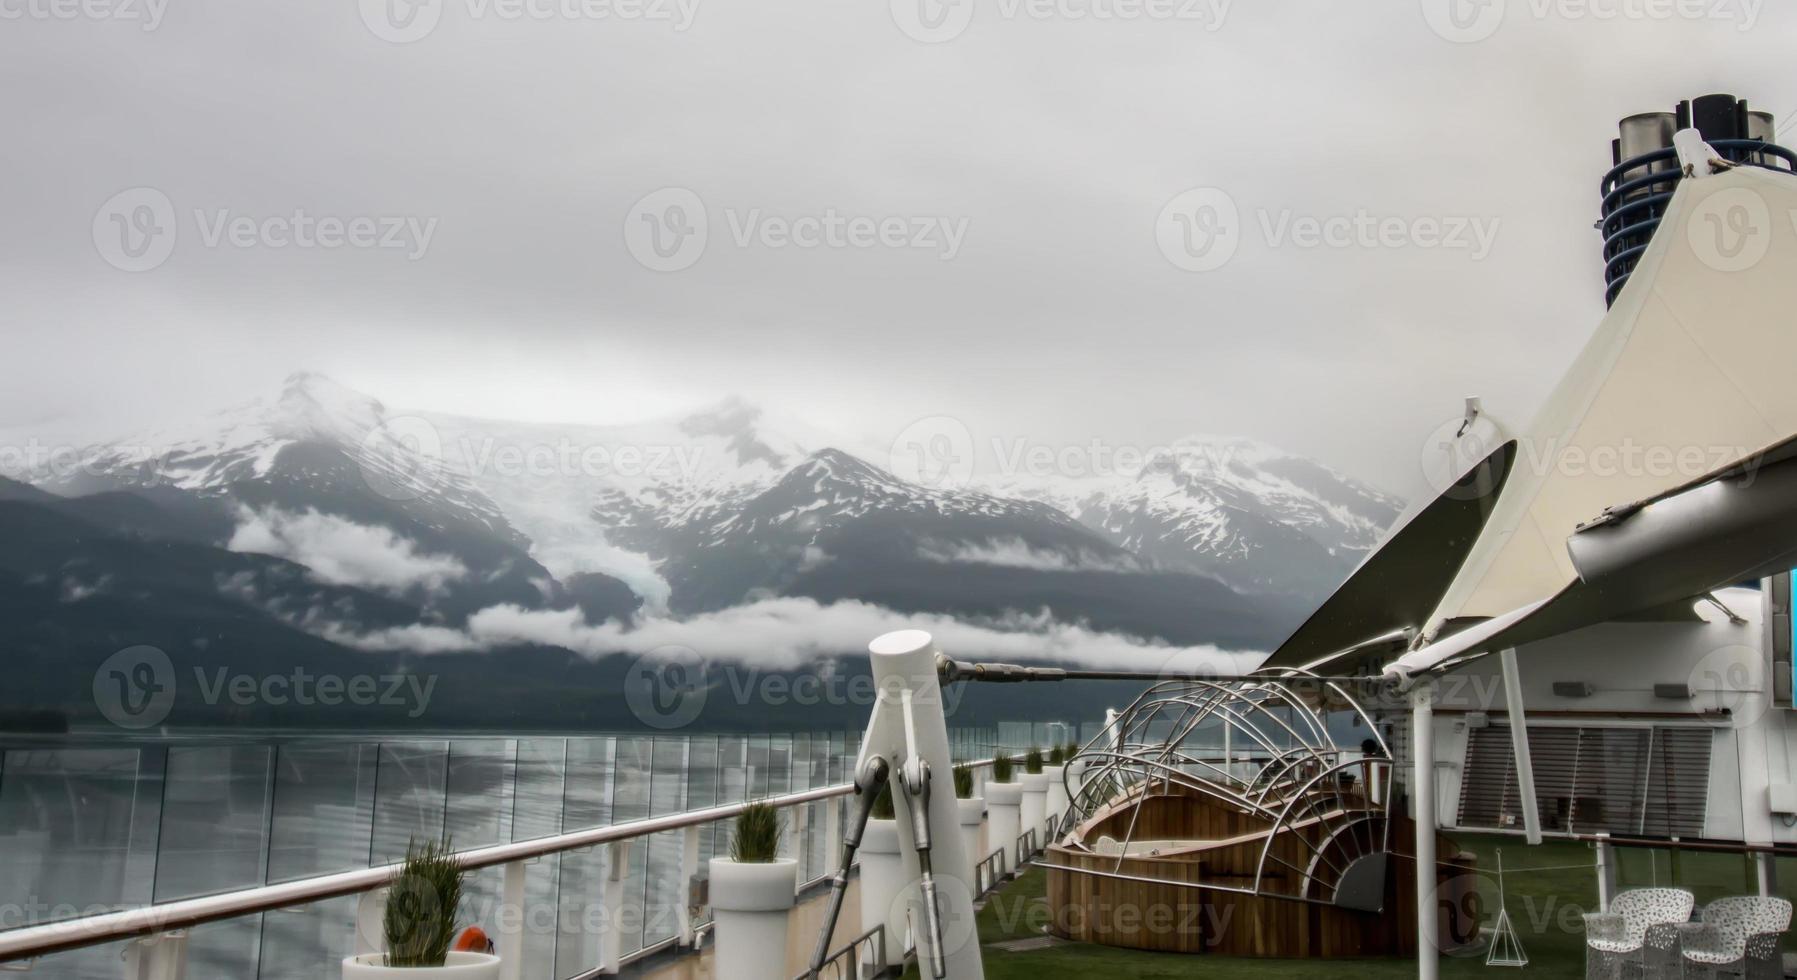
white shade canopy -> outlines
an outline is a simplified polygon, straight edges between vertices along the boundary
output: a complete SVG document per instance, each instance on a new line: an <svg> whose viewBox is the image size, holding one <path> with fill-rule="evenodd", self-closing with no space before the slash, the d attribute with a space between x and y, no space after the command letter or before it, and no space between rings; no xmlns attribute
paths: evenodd
<svg viewBox="0 0 1797 980"><path fill-rule="evenodd" d="M1555 596L1578 578L1565 546L1570 534L1608 509L1666 493L1777 445L1797 433L1797 335L1797 295L1797 176L1743 166L1721 175L1680 181L1659 228L1615 304L1521 437L1513 469L1475 546L1428 621L1425 638L1450 619L1496 617Z"/></svg>

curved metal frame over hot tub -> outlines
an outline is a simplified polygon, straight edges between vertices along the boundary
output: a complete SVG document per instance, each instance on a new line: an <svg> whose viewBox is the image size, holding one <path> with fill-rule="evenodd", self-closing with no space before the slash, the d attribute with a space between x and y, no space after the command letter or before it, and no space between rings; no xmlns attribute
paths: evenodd
<svg viewBox="0 0 1797 980"><path fill-rule="evenodd" d="M1293 669L1246 682L1175 680L1154 684L1083 750L1069 769L1069 808L1054 828L1044 860L1054 932L1066 939L1164 951L1258 956L1394 956L1415 950L1411 820L1394 808L1392 757L1372 718L1343 686ZM1368 752L1340 746L1330 732L1329 715L1351 716ZM1460 869L1437 875L1441 890L1465 890ZM1227 725L1229 757L1219 757L1214 736ZM1453 934L1439 940L1452 946L1473 938Z"/></svg>

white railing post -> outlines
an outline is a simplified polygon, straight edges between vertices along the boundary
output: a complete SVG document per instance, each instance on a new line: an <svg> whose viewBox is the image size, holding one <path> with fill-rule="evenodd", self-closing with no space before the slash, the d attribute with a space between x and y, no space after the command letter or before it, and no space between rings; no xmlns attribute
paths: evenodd
<svg viewBox="0 0 1797 980"><path fill-rule="evenodd" d="M608 865L602 901L601 958L599 972L606 975L616 975L621 971L624 898L624 885L629 873L630 841L620 841L607 845Z"/></svg>
<svg viewBox="0 0 1797 980"><path fill-rule="evenodd" d="M1594 844L1599 912L1607 912L1614 893L1614 866L1608 832L1600 831Z"/></svg>
<svg viewBox="0 0 1797 980"><path fill-rule="evenodd" d="M146 937L133 941L126 950L124 973L126 980L185 980L187 932L174 931Z"/></svg>
<svg viewBox="0 0 1797 980"><path fill-rule="evenodd" d="M526 931L525 889L527 861L513 861L505 864L502 871L500 915L496 919L501 926L495 939L495 947L501 961L501 980L521 980Z"/></svg>
<svg viewBox="0 0 1797 980"><path fill-rule="evenodd" d="M1415 834L1415 868L1418 980L1437 980L1439 973L1439 935L1437 893L1436 825L1438 804L1436 799L1433 719L1434 685L1425 679L1411 691L1412 713L1411 741L1414 767L1412 800Z"/></svg>
<svg viewBox="0 0 1797 980"><path fill-rule="evenodd" d="M700 827L694 825L684 829L682 859L678 886L682 893L677 905L679 933L677 943L682 948L692 948L695 940L694 921L698 911L693 904L693 885L699 868Z"/></svg>

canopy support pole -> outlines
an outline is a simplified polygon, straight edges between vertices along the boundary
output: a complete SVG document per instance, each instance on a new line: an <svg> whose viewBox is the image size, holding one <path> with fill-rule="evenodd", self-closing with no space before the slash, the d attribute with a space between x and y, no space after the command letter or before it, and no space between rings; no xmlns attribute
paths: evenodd
<svg viewBox="0 0 1797 980"><path fill-rule="evenodd" d="M1435 898L1437 887L1435 760L1433 722L1434 684L1424 680L1411 690L1412 718L1411 740L1414 758L1414 769L1412 803L1415 831L1415 879L1418 978L1422 980L1439 980L1438 915Z"/></svg>
<svg viewBox="0 0 1797 980"><path fill-rule="evenodd" d="M1543 842L1526 724L1525 709L1520 682L1515 647L1509 647L1500 652L1506 707L1511 735L1514 762L1526 839L1529 845L1537 845Z"/></svg>

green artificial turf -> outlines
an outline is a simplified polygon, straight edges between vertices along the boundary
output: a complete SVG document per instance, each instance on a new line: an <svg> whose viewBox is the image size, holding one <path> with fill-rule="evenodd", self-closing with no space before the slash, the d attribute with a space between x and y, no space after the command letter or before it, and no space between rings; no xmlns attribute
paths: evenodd
<svg viewBox="0 0 1797 980"><path fill-rule="evenodd" d="M1319 980L1337 977L1379 980L1415 977L1413 958L1302 960L1146 953L1085 944L1063 944L1040 950L1008 953L991 944L1039 935L1047 919L1045 871L1035 867L991 897L977 919L986 975L991 980L1238 977L1250 980ZM1495 917L1497 850L1502 849L1505 905L1530 962L1526 968L1486 967L1483 949L1475 955L1441 957L1442 977L1576 978L1584 976L1583 913L1597 909L1592 847L1581 843L1553 841L1529 848L1520 837L1453 834L1462 850L1473 853L1484 876L1479 893L1489 896ZM1676 858L1676 883L1695 892L1699 904L1722 895L1751 893L1753 880L1743 857L1686 852ZM1674 884L1674 860L1668 851L1619 850L1618 888ZM1787 898L1797 889L1796 866L1779 881ZM914 964L904 976L920 976Z"/></svg>

